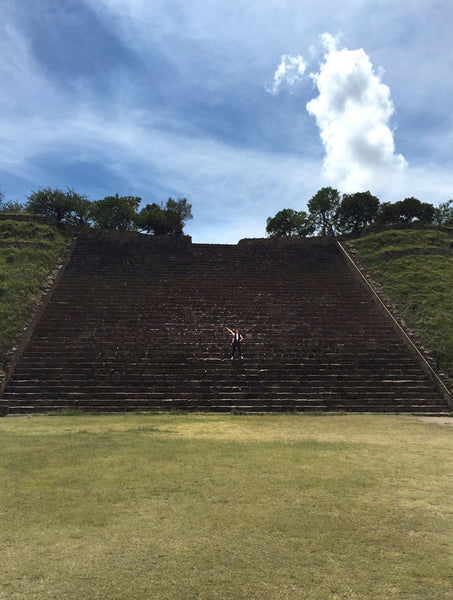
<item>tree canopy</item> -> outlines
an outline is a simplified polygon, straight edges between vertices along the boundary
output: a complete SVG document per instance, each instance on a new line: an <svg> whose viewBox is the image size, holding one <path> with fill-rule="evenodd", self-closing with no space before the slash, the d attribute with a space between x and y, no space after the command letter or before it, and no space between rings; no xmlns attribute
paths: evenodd
<svg viewBox="0 0 453 600"><path fill-rule="evenodd" d="M314 220L315 225L321 229L322 235L332 234L335 229L337 211L340 204L340 194L337 190L330 187L323 187L309 201L307 205L308 209Z"/></svg>
<svg viewBox="0 0 453 600"><path fill-rule="evenodd" d="M53 190L50 187L41 189L37 192L33 192L27 197L27 201L25 206L26 210L32 213L41 215L54 217L58 224L65 222L73 222L80 219L80 213L88 202L87 197L76 193L70 188L65 192L57 188Z"/></svg>
<svg viewBox="0 0 453 600"><path fill-rule="evenodd" d="M307 203L308 213L291 209L284 209L276 213L274 217L267 217L266 233L270 237L302 237L310 235L316 232L322 235L353 234L358 235L371 226L376 226L380 227L390 225L405 227L412 224L453 224L453 199L441 204L436 208L430 203L422 202L413 196L393 203L388 202L381 204L379 199L369 191L350 194L344 194L341 198L338 190L328 187L323 187Z"/></svg>
<svg viewBox="0 0 453 600"><path fill-rule="evenodd" d="M133 196L120 196L117 194L114 196L108 196L91 204L90 215L92 221L95 228L107 230L131 230L135 229L135 224L136 212L141 202L141 198Z"/></svg>
<svg viewBox="0 0 453 600"><path fill-rule="evenodd" d="M166 203L165 209L167 214L167 219L171 228L170 232L180 236L183 232L183 229L187 221L192 219L193 217L191 210L192 206L188 202L186 198L176 200L169 198Z"/></svg>
<svg viewBox="0 0 453 600"><path fill-rule="evenodd" d="M382 204L378 218L378 223L384 225L388 224L401 225L406 225L416 221L423 223L432 223L435 215L435 210L432 204L422 202L416 198L411 197L394 203L386 203Z"/></svg>
<svg viewBox="0 0 453 600"><path fill-rule="evenodd" d="M436 208L434 210L434 222L439 225L453 225L453 200L451 199L446 202L441 204Z"/></svg>
<svg viewBox="0 0 453 600"><path fill-rule="evenodd" d="M344 194L336 214L336 221L338 230L342 233L353 233L358 234L374 221L379 211L380 202L378 198L374 196L368 191L351 194Z"/></svg>
<svg viewBox="0 0 453 600"><path fill-rule="evenodd" d="M5 201L4 195L0 190L0 213L19 213L23 212L23 205L17 201L13 201L9 200Z"/></svg>
<svg viewBox="0 0 453 600"><path fill-rule="evenodd" d="M34 214L53 217L59 225L64 224L76 226L91 226L98 229L111 230L137 230L158 235L182 235L186 223L193 218L192 206L185 197L176 199L169 197L165 204L152 203L139 210L142 199L136 196L128 196L110 195L98 200L93 201L69 188L65 192L58 188L54 189L47 187L31 193L25 204L4 201L4 194L0 191L0 212L29 212Z"/></svg>
<svg viewBox="0 0 453 600"><path fill-rule="evenodd" d="M315 229L315 225L312 218L304 211L296 211L292 209L283 209L277 213L273 218L269 217L267 220L266 232L269 237L305 237L314 233Z"/></svg>
<svg viewBox="0 0 453 600"><path fill-rule="evenodd" d="M155 203L146 205L136 216L135 222L139 230L158 235L182 235L186 221L194 218L191 211L192 207L188 202L186 198L176 200L169 198L165 205L159 205Z"/></svg>

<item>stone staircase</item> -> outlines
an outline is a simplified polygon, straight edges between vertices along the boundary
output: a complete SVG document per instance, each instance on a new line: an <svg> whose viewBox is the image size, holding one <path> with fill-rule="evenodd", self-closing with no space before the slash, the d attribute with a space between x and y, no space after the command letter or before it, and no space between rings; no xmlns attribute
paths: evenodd
<svg viewBox="0 0 453 600"><path fill-rule="evenodd" d="M0 405L16 413L72 408L105 411L165 410L252 411L409 411L438 412L446 409L446 400L428 376L386 316L348 268L334 239L287 240L244 240L237 245L214 245L192 244L189 237L174 241L133 233L105 233L90 231L80 234L71 259L3 393ZM224 327L239 328L246 339L243 343L244 359L229 360L230 336Z"/></svg>

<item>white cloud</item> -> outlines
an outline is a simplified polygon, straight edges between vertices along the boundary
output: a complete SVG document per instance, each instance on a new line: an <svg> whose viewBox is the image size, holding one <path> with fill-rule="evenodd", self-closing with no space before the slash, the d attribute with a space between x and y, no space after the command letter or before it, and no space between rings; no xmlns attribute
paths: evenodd
<svg viewBox="0 0 453 600"><path fill-rule="evenodd" d="M301 80L305 72L307 66L302 56L300 55L294 56L286 55L287 54L281 56L281 61L276 71L275 71L272 85L266 85L266 90L273 95L277 94L283 84L293 87Z"/></svg>
<svg viewBox="0 0 453 600"><path fill-rule="evenodd" d="M321 34L320 37L322 44L327 51L330 52L334 51L337 49L340 39L340 35L334 36L327 32Z"/></svg>
<svg viewBox="0 0 453 600"><path fill-rule="evenodd" d="M394 110L388 86L381 82L381 73L375 73L370 59L363 49L353 50L344 49L336 50L338 41L329 34L323 34L322 39L327 51L319 73L311 75L319 91L318 97L310 101L307 105L308 112L315 117L326 153L324 161L324 170L326 178L336 186L347 192L361 191L372 187L383 178L387 180L400 174L408 166L403 156L395 153L395 146L389 122Z"/></svg>

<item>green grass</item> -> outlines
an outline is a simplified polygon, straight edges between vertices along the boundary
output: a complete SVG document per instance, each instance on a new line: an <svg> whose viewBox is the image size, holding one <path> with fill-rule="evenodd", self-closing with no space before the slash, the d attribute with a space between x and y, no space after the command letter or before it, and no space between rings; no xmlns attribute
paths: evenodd
<svg viewBox="0 0 453 600"><path fill-rule="evenodd" d="M0 371L5 363L7 350L13 345L16 334L23 326L30 314L32 306L37 302L41 285L54 266L58 257L63 253L66 245L66 239L64 235L52 226L31 222L22 222L11 220L0 221L0 242L11 245L0 247ZM20 247L17 243L34 244L31 246Z"/></svg>
<svg viewBox="0 0 453 600"><path fill-rule="evenodd" d="M415 330L424 344L431 350L438 363L439 367L453 377L453 255L452 247L453 232L434 230L412 230L390 231L361 238L351 242L358 251L358 256L363 265L369 270L396 304L399 313L405 320L409 328ZM410 250L440 248L449 254L428 255L410 254ZM401 256L390 254L396 251L404 251L408 253Z"/></svg>
<svg viewBox="0 0 453 600"><path fill-rule="evenodd" d="M352 599L445 600L453 598L453 428L421 422L412 417L363 415L309 416L132 415L110 415L8 417L0 421L1 599L103 599L107 600L178 599L298 599L309 600Z"/></svg>
<svg viewBox="0 0 453 600"><path fill-rule="evenodd" d="M352 240L353 245L360 249L361 256L372 261L378 261L383 258L386 252L397 250L408 250L416 248L438 248L450 250L453 239L453 227L450 234L447 228L439 229L435 228L433 229L415 229L393 230L385 231L377 234L373 234L356 240Z"/></svg>
<svg viewBox="0 0 453 600"><path fill-rule="evenodd" d="M63 236L55 227L32 221L17 221L13 219L8 219L4 220L0 220L0 241L43 243L51 247L55 241Z"/></svg>

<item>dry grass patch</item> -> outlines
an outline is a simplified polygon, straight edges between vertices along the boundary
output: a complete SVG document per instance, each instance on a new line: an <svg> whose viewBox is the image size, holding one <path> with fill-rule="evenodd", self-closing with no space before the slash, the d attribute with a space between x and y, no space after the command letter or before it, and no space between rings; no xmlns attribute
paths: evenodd
<svg viewBox="0 0 453 600"><path fill-rule="evenodd" d="M240 416L218 415L87 415L79 416L9 417L0 421L0 460L2 523L0 554L2 569L1 600L71 598L120 600L165 599L365 599L450 600L453 587L452 430L397 416L345 415L314 416L292 415Z"/></svg>

